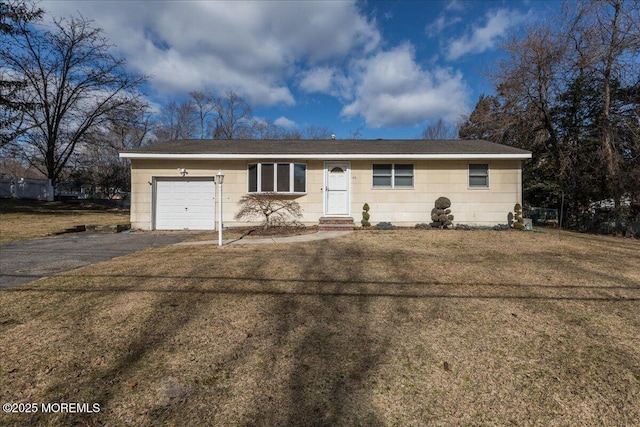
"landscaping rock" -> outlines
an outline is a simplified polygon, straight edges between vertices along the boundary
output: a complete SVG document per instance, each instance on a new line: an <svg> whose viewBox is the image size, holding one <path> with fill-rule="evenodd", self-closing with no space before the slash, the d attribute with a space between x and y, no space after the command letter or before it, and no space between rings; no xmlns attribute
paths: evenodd
<svg viewBox="0 0 640 427"><path fill-rule="evenodd" d="M84 225L77 225L66 229L63 231L55 233L57 235L71 233L85 232L86 230L86 226Z"/></svg>
<svg viewBox="0 0 640 427"><path fill-rule="evenodd" d="M376 223L375 229L380 230L394 230L397 228L389 222L381 222L377 224Z"/></svg>
<svg viewBox="0 0 640 427"><path fill-rule="evenodd" d="M131 229L131 224L118 224L116 227L116 232L119 233L126 231Z"/></svg>
<svg viewBox="0 0 640 427"><path fill-rule="evenodd" d="M460 230L471 231L472 229L472 227L468 225L464 224L456 224L454 228L456 230Z"/></svg>
<svg viewBox="0 0 640 427"><path fill-rule="evenodd" d="M422 223L418 223L420 224L416 224L415 227L417 229L430 230L433 228L430 224Z"/></svg>

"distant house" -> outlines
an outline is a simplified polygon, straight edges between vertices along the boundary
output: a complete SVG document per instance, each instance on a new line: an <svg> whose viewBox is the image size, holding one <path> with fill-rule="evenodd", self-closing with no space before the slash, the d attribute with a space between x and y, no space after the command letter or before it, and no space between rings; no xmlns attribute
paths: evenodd
<svg viewBox="0 0 640 427"><path fill-rule="evenodd" d="M248 225L234 220L240 198L247 193L274 192L297 201L303 210L302 222L309 225L318 224L321 218L354 219L358 226L364 204L369 203L372 224L383 221L405 226L431 222L431 212L438 197L445 196L451 200L455 223L487 226L504 223L516 203L522 203L522 160L531 158L531 152L480 140L177 140L121 152L120 156L131 160L131 226L144 230L215 229L217 208L214 175L220 170L224 173L223 218L224 227Z"/></svg>

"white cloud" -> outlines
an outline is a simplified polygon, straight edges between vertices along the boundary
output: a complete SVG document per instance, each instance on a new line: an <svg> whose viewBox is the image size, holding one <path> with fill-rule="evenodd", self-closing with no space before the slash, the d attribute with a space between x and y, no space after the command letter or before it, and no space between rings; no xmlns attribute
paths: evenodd
<svg viewBox="0 0 640 427"><path fill-rule="evenodd" d="M296 102L287 84L300 68L317 66L371 53L378 47L381 38L374 22L361 14L355 2L221 2L146 2L138 1L118 2L117 7L110 2L44 1L41 5L55 16L67 16L79 12L105 30L106 36L115 43L134 69L152 75L151 86L157 92L168 96L183 95L190 90L209 88L219 91L231 88L255 106L268 106L278 104L292 105Z"/></svg>
<svg viewBox="0 0 640 427"><path fill-rule="evenodd" d="M506 35L508 30L526 21L530 18L530 14L523 14L515 10L499 9L486 13L485 18L486 22L482 26L474 25L471 33L456 39L450 40L446 48L446 58L449 60L454 60L471 53L480 53L490 49L494 48L498 40Z"/></svg>
<svg viewBox="0 0 640 427"><path fill-rule="evenodd" d="M459 0L452 0L445 6L445 10L450 11L460 11L464 9L464 7L461 1Z"/></svg>
<svg viewBox="0 0 640 427"><path fill-rule="evenodd" d="M301 79L299 83L299 88L308 93L322 93L331 95L343 99L350 99L352 96L352 83L342 70L335 67L316 67L301 73Z"/></svg>
<svg viewBox="0 0 640 427"><path fill-rule="evenodd" d="M292 87L307 93L321 93L335 97L344 104L340 116L345 117L361 116L370 127L413 125L440 118L456 120L468 105L468 90L460 72L435 66L427 69L417 63L411 44L384 48L375 20L367 18L355 1L255 2L174 2L151 2L135 1L119 2L115 8L112 2L45 1L41 5L55 16L69 16L78 11L104 29L108 39L115 43L133 69L151 75L150 88L158 97L184 96L191 90L211 89L217 92L232 89L255 107L296 104ZM295 127L296 123L282 115L275 123L284 127ZM459 22L459 18L444 19L433 24L444 28ZM500 12L488 17L487 28L499 24ZM477 27L469 39L477 34L483 37L485 29Z"/></svg>
<svg viewBox="0 0 640 427"><path fill-rule="evenodd" d="M304 72L298 87L309 93L322 93L334 96L346 103L341 112L342 117L362 116L370 127L413 125L440 118L455 120L464 112L467 106L468 89L464 83L461 74L437 67L431 70L426 70L416 63L412 44L407 43L390 50L379 51L374 54L353 61L348 65L346 73L334 67L318 67Z"/></svg>
<svg viewBox="0 0 640 427"><path fill-rule="evenodd" d="M293 121L283 116L282 116L277 119L274 122L275 125L285 128L295 128L297 124Z"/></svg>
<svg viewBox="0 0 640 427"><path fill-rule="evenodd" d="M304 91L311 93L317 92L322 93L329 93L331 89L333 79L336 69L332 67L318 67L302 73L302 78L299 85Z"/></svg>
<svg viewBox="0 0 640 427"><path fill-rule="evenodd" d="M425 31L429 37L433 37L440 36L443 31L444 30L462 21L462 17L455 17L447 18L444 14L440 14L435 21L426 26Z"/></svg>
<svg viewBox="0 0 640 427"><path fill-rule="evenodd" d="M454 121L465 112L468 101L469 92L463 80L461 73L441 68L426 70L420 67L415 61L413 48L408 43L392 50L381 52L365 60L360 60L356 71L356 99L344 107L341 114L346 117L361 115L370 127L413 125L433 119L441 118Z"/></svg>

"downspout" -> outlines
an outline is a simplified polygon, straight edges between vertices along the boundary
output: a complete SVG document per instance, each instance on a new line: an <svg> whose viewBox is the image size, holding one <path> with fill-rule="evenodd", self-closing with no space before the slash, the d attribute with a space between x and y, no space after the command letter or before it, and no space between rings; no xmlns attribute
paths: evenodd
<svg viewBox="0 0 640 427"><path fill-rule="evenodd" d="M523 205L523 166L524 160L520 160L519 164L518 173L518 180L517 199L517 203L519 203L522 207Z"/></svg>

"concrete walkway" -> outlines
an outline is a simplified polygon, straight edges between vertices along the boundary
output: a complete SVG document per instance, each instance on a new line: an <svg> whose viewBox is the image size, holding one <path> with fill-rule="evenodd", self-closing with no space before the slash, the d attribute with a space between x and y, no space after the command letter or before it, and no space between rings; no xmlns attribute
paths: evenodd
<svg viewBox="0 0 640 427"><path fill-rule="evenodd" d="M352 229L348 231L319 231L315 233L284 237L247 238L231 239L223 240L223 245L235 244L236 245L269 244L278 243L293 243L323 240L343 236L353 232ZM206 241L184 242L177 243L174 245L217 245L219 240L208 240Z"/></svg>

